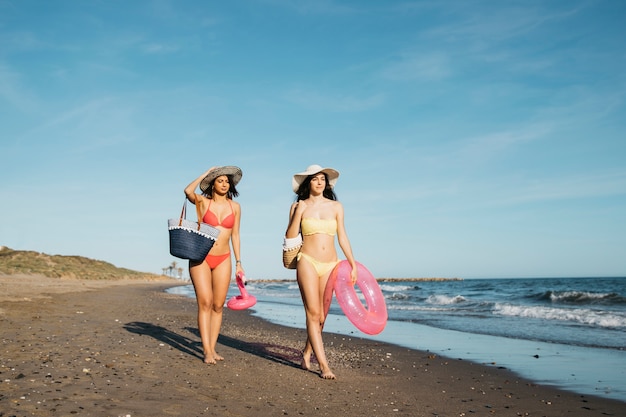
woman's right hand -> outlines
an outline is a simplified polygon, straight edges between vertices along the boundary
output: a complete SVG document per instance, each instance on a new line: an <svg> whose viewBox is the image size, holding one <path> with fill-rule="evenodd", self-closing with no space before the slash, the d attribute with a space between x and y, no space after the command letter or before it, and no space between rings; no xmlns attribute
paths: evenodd
<svg viewBox="0 0 626 417"><path fill-rule="evenodd" d="M303 214L307 207L307 203L305 201L301 200L295 203L295 209L294 213L299 216L300 216Z"/></svg>
<svg viewBox="0 0 626 417"><path fill-rule="evenodd" d="M295 202L291 204L290 211L289 222L285 233L285 237L289 239L294 238L299 234L300 228L300 224L303 213L306 208L306 203L300 200Z"/></svg>
<svg viewBox="0 0 626 417"><path fill-rule="evenodd" d="M187 198L190 202L195 204L196 203L195 192L201 181L213 170L217 168L214 166L210 168L208 170L193 181L186 187L184 191Z"/></svg>
<svg viewBox="0 0 626 417"><path fill-rule="evenodd" d="M213 170L217 168L218 167L214 166L210 168L203 174L202 174L201 178L204 179L204 177L205 177Z"/></svg>

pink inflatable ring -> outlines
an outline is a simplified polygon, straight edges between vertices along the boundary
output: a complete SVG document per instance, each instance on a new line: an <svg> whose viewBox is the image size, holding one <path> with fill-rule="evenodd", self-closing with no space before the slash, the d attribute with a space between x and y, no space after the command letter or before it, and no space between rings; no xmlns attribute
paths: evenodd
<svg viewBox="0 0 626 417"><path fill-rule="evenodd" d="M365 298L367 309L362 303L351 281L351 267L347 260L339 262L330 275L324 294L324 313L327 314L329 309L333 290L338 303L344 313L351 323L364 333L372 335L380 333L386 325L388 317L385 300L379 285L371 273L361 264L357 262L357 272L358 276L356 284Z"/></svg>
<svg viewBox="0 0 626 417"><path fill-rule="evenodd" d="M227 307L233 310L242 310L251 307L256 304L256 297L249 295L244 285L244 277L243 273L237 273L236 278L236 282L240 292L240 295L234 296L229 299L227 303Z"/></svg>

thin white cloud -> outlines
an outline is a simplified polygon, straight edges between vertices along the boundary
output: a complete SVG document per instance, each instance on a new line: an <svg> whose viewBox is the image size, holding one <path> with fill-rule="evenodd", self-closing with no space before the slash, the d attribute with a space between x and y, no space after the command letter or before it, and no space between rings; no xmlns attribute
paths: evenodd
<svg viewBox="0 0 626 417"><path fill-rule="evenodd" d="M589 173L551 178L546 178L530 180L522 184L515 189L515 193L500 203L524 203L542 201L573 199L580 199L615 196L622 196L626 195L626 171L615 171L613 172Z"/></svg>
<svg viewBox="0 0 626 417"><path fill-rule="evenodd" d="M151 54L167 54L176 52L180 49L178 45L152 42L144 45L143 48L144 52Z"/></svg>
<svg viewBox="0 0 626 417"><path fill-rule="evenodd" d="M130 141L136 131L130 119L133 112L131 105L124 105L114 98L106 97L82 103L73 108L63 110L58 113L54 113L39 124L24 132L14 139L21 143L31 143L35 141L49 142L48 137L52 136L56 137L55 144L56 149L72 154L78 154L86 152L91 152L95 149L114 147Z"/></svg>
<svg viewBox="0 0 626 417"><path fill-rule="evenodd" d="M612 170L601 172L591 172L570 174L530 176L522 177L518 175L504 175L492 178L459 177L443 178L429 178L427 183L417 183L404 188L398 199L399 205L404 201L406 207L413 205L423 211L433 211L433 213L476 211L483 209L507 208L551 202L567 204L572 200L588 200L597 206L598 198L626 197L626 171ZM384 200L384 195L377 193L369 196L368 201Z"/></svg>
<svg viewBox="0 0 626 417"><path fill-rule="evenodd" d="M365 97L358 97L336 94L333 95L329 94L325 95L315 91L298 89L289 91L285 96L285 100L309 109L322 110L336 112L358 112L370 110L379 107L384 101L384 95L380 94L372 95Z"/></svg>
<svg viewBox="0 0 626 417"><path fill-rule="evenodd" d="M547 26L569 18L579 13L581 9L571 8L555 11L555 9L547 10L539 7L523 6L508 6L502 2L502 7L480 8L480 14L471 10L471 3L462 2L463 5L455 10L451 10L450 17L447 24L438 26L423 32L423 36L432 39L437 39L445 41L476 42L487 45L531 34L536 35L540 26ZM457 14L462 17L454 19Z"/></svg>
<svg viewBox="0 0 626 417"><path fill-rule="evenodd" d="M465 139L453 145L459 150L456 153L458 158L462 160L470 160L479 163L497 156L513 147L530 142L548 138L554 129L552 125L548 123L537 123L515 129L511 128L507 130L496 131L482 136Z"/></svg>
<svg viewBox="0 0 626 417"><path fill-rule="evenodd" d="M41 48L44 44L34 33L27 31L16 31L12 32L0 33L0 43L4 54L17 51L29 51Z"/></svg>
<svg viewBox="0 0 626 417"><path fill-rule="evenodd" d="M388 78L398 80L429 79L434 80L447 78L453 74L493 74L492 79L510 76L511 73L524 74L540 74L547 69L551 69L567 58L569 50L555 47L561 42L569 42L573 35L570 30L563 30L564 25L572 25L568 20L579 16L582 8L573 6L561 10L553 8L548 10L538 6L508 6L503 4L498 7L480 8L480 13L474 11L472 7L464 1L451 4L446 3L445 9L440 11L446 15L445 23L424 28L418 26L409 42L414 43L413 47L403 46L398 62L392 62L382 73ZM545 52L549 50L556 50L550 54Z"/></svg>
<svg viewBox="0 0 626 417"><path fill-rule="evenodd" d="M383 77L395 81L422 80L440 80L446 78L452 73L447 56L440 52L430 53L419 52L401 53L399 57L396 61L389 64L381 71Z"/></svg>
<svg viewBox="0 0 626 417"><path fill-rule="evenodd" d="M265 0L265 3L293 10L300 14L326 15L347 14L357 13L361 7L354 8L333 0Z"/></svg>
<svg viewBox="0 0 626 417"><path fill-rule="evenodd" d="M563 89L552 98L551 102L537 109L537 117L547 120L552 120L554 124L558 124L563 127L579 125L592 122L596 122L604 117L623 114L626 100L626 78L619 84L608 84L604 86L592 84L586 86L578 85Z"/></svg>
<svg viewBox="0 0 626 417"><path fill-rule="evenodd" d="M0 98L8 104L10 108L16 109L21 112L29 113L38 108L39 106L38 100L33 95L26 87L22 81L22 77L20 73L13 70L5 65L0 64Z"/></svg>

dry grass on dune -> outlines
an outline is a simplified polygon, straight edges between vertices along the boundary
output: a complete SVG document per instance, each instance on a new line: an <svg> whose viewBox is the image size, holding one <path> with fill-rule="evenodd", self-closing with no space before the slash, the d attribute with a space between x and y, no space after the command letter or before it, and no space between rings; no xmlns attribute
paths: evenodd
<svg viewBox="0 0 626 417"><path fill-rule="evenodd" d="M110 263L79 256L51 255L34 251L18 251L1 245L0 250L0 274L9 275L41 275L53 278L76 278L94 280L146 279L162 279L164 276L131 270L117 267Z"/></svg>

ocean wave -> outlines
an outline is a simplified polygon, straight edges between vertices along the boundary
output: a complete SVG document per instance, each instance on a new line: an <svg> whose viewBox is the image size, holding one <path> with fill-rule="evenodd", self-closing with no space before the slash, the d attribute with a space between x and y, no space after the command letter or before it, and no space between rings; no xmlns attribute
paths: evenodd
<svg viewBox="0 0 626 417"><path fill-rule="evenodd" d="M388 310L401 311L405 311L428 312L449 312L449 309L442 307L430 307L418 305L387 305Z"/></svg>
<svg viewBox="0 0 626 417"><path fill-rule="evenodd" d="M606 328L626 328L626 316L614 314L603 312L598 312L588 309L568 309L547 307L527 306L516 306L505 304L495 303L493 313L498 315L507 316L529 318L566 321L575 322L581 324Z"/></svg>
<svg viewBox="0 0 626 417"><path fill-rule="evenodd" d="M394 293L389 295L385 295L385 299L399 301L407 301L413 298L410 294L394 292Z"/></svg>
<svg viewBox="0 0 626 417"><path fill-rule="evenodd" d="M456 304L461 303L467 301L466 298L460 295L455 296L437 295L431 295L427 298L426 302L432 304L441 305L445 305Z"/></svg>
<svg viewBox="0 0 626 417"><path fill-rule="evenodd" d="M407 291L411 291L419 289L420 288L413 285L397 285L380 283L379 286L383 292L390 292Z"/></svg>
<svg viewBox="0 0 626 417"><path fill-rule="evenodd" d="M546 291L537 296L538 299L544 301L549 301L552 303L577 304L605 304L609 305L620 304L626 304L626 298L617 293L612 292L608 293L599 293L588 291Z"/></svg>

